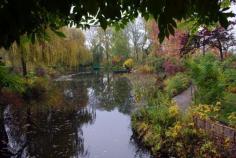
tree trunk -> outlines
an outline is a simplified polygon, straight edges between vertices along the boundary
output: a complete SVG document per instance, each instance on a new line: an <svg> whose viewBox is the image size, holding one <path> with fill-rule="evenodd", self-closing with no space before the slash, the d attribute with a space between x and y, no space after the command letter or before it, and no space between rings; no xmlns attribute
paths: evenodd
<svg viewBox="0 0 236 158"><path fill-rule="evenodd" d="M204 38L203 41L204 39L203 44L203 55L204 57L206 52L205 45L205 36Z"/></svg>
<svg viewBox="0 0 236 158"><path fill-rule="evenodd" d="M222 62L224 58L222 49L220 49L220 58Z"/></svg>
<svg viewBox="0 0 236 158"><path fill-rule="evenodd" d="M222 46L220 41L218 40L219 45L220 57L221 61L223 61L223 59L224 59Z"/></svg>
<svg viewBox="0 0 236 158"><path fill-rule="evenodd" d="M108 45L106 42L106 49L105 47L106 51L105 49L106 56L107 64L109 64L109 55L108 48L109 50Z"/></svg>
<svg viewBox="0 0 236 158"><path fill-rule="evenodd" d="M136 60L139 61L139 58L137 46L135 46L134 50L135 48Z"/></svg>
<svg viewBox="0 0 236 158"><path fill-rule="evenodd" d="M21 58L22 70L23 76L26 76L27 74L27 66L24 55L23 51L21 49Z"/></svg>
<svg viewBox="0 0 236 158"><path fill-rule="evenodd" d="M107 64L109 64L109 33L107 31L106 29L104 33L105 33L105 50L106 56Z"/></svg>

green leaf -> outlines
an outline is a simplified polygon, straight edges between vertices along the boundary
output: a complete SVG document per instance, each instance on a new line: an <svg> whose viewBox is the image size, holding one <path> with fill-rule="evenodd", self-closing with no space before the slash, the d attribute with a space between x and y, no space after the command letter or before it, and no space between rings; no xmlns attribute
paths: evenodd
<svg viewBox="0 0 236 158"><path fill-rule="evenodd" d="M66 36L63 32L54 30L52 30L56 35L60 37L65 38Z"/></svg>
<svg viewBox="0 0 236 158"><path fill-rule="evenodd" d="M170 33L170 34L174 36L175 35L175 31L173 27L170 25L168 25L168 29Z"/></svg>
<svg viewBox="0 0 236 158"><path fill-rule="evenodd" d="M173 27L177 28L177 24L172 18L170 22L171 23Z"/></svg>

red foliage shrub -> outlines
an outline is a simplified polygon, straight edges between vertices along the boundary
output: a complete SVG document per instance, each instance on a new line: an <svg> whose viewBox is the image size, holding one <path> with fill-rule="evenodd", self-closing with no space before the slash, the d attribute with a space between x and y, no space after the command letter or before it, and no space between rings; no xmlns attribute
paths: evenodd
<svg viewBox="0 0 236 158"><path fill-rule="evenodd" d="M166 60L163 64L162 66L164 69L165 74L169 75L173 75L177 73L178 72L183 72L184 71L184 67L181 65L172 61L168 60Z"/></svg>

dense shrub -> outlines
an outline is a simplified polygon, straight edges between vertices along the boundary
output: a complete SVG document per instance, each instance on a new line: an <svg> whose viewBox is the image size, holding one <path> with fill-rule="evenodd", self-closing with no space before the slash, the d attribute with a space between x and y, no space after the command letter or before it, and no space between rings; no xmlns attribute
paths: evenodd
<svg viewBox="0 0 236 158"><path fill-rule="evenodd" d="M182 65L181 60L173 58L167 57L169 58L162 56L153 56L149 55L145 60L145 65L147 65L153 68L153 71L159 74L165 73L167 75L173 75L177 73L178 72L183 72L185 70L183 64Z"/></svg>
<svg viewBox="0 0 236 158"><path fill-rule="evenodd" d="M137 70L137 71L141 73L146 74L154 73L154 68L151 66L144 64L146 65L139 66Z"/></svg>
<svg viewBox="0 0 236 158"><path fill-rule="evenodd" d="M10 72L5 66L0 66L0 104L3 105L9 105L7 104L16 105L22 105L23 103L22 97L21 95L25 90L24 84L24 80L19 76Z"/></svg>
<svg viewBox="0 0 236 158"><path fill-rule="evenodd" d="M192 107L191 106L190 112L195 116L197 116L202 119L206 119L211 118L218 119L218 115L222 107L220 102L215 103L217 104L212 105L202 104L196 105Z"/></svg>
<svg viewBox="0 0 236 158"><path fill-rule="evenodd" d="M126 69L130 69L129 70L133 68L134 64L134 62L132 58L130 58L126 60L123 65Z"/></svg>
<svg viewBox="0 0 236 158"><path fill-rule="evenodd" d="M229 68L225 70L224 73L225 81L228 91L232 93L236 93L236 69Z"/></svg>
<svg viewBox="0 0 236 158"><path fill-rule="evenodd" d="M233 127L235 128L236 126L236 116L235 107L227 107L227 105L225 105L225 103L216 102L218 103L211 105L204 104L196 105L192 107L191 106L190 113L191 111L192 115L197 116L202 119L210 119L216 121L220 121L220 122Z"/></svg>
<svg viewBox="0 0 236 158"><path fill-rule="evenodd" d="M190 77L188 75L181 73L177 73L175 76L171 77L164 81L165 86L165 90L169 95L170 96L174 96L180 93L184 90L188 88L190 84L191 80L190 82Z"/></svg>
<svg viewBox="0 0 236 158"><path fill-rule="evenodd" d="M155 57L157 58L153 58L155 59L154 62L153 66L154 66L156 72L159 73L163 73L164 70L163 65L164 61L165 63L165 58L161 57Z"/></svg>
<svg viewBox="0 0 236 158"><path fill-rule="evenodd" d="M222 122L227 123L233 125L234 120L232 119L234 115L232 113L236 110L235 101L236 83L236 69L232 68L232 63L234 59L229 58L222 62L218 61L214 56L208 54L204 57L198 57L194 59L189 62L189 66L191 69L192 78L197 88L196 97L196 103L207 104L210 106L216 106L215 103L219 101L222 102L222 106L220 110L216 115L217 115L216 119ZM207 116L211 117L212 113ZM232 120L228 119L231 118Z"/></svg>
<svg viewBox="0 0 236 158"><path fill-rule="evenodd" d="M123 62L124 64L125 58L124 56L115 55L117 56L113 56L112 59L112 64L113 66L117 65L122 66Z"/></svg>
<svg viewBox="0 0 236 158"><path fill-rule="evenodd" d="M224 155L227 151L222 152L221 149L217 148L211 140L201 131L196 130L192 119L192 115L189 115L184 118L180 113L178 107L173 103L168 106L163 105L159 106L152 106L148 108L142 109L135 113L132 117L132 126L135 133L138 139L147 147L151 149L152 153L158 157L191 157L195 158L202 157L206 158L211 157L224 157Z"/></svg>
<svg viewBox="0 0 236 158"><path fill-rule="evenodd" d="M191 73L191 77L193 81L197 88L196 97L197 98L197 102L202 103L211 104L223 99L224 98L225 80L223 69L219 61L212 55L208 53L207 55L199 57L193 59L188 62L188 65L190 68Z"/></svg>
<svg viewBox="0 0 236 158"><path fill-rule="evenodd" d="M184 67L180 64L181 63L175 60L166 60L163 64L162 66L164 70L165 74L169 75L173 75L179 72L183 72L184 71Z"/></svg>
<svg viewBox="0 0 236 158"><path fill-rule="evenodd" d="M6 67L2 66L0 66L0 91L1 89L1 88L5 87L10 89L14 91L21 92L25 91L24 90L24 81L18 76L10 72L9 71Z"/></svg>
<svg viewBox="0 0 236 158"><path fill-rule="evenodd" d="M133 113L132 118L132 126L135 137L139 141L145 146L157 157L191 157L196 158L201 157L205 158L212 157L227 157L228 151L227 146L223 146L220 148L215 145L213 141L210 141L205 132L201 130L197 130L194 125L193 118L194 115L198 114L203 117L216 117L220 109L220 104L218 103L214 106L201 106L203 107L195 106L196 109L191 111L188 113L181 114L179 108L171 99L166 93L155 89L154 85L145 86L144 87L140 86L136 86L142 88L135 91L135 95L141 96L145 95L147 100L147 106ZM168 86L173 85L174 88L177 81L184 82L189 84L189 77L183 73L179 73L175 76L171 77L169 82L173 82ZM231 118L232 125L236 119L232 113ZM154 87L151 94L148 90L149 87ZM182 86L182 84L177 83L177 84ZM141 81L140 85L143 85Z"/></svg>
<svg viewBox="0 0 236 158"><path fill-rule="evenodd" d="M124 69L123 64L125 60L125 57L123 56L115 55L117 56L113 56L112 61L112 70L115 71Z"/></svg>
<svg viewBox="0 0 236 158"><path fill-rule="evenodd" d="M231 54L229 57L225 58L225 59L222 64L223 64L224 68L234 68L235 70L236 66L236 55L235 54Z"/></svg>
<svg viewBox="0 0 236 158"><path fill-rule="evenodd" d="M164 72L163 63L165 62L165 58L160 56L156 57L158 56L150 56L152 55L148 56L148 58L146 58L145 63L148 65L153 67L155 72L158 73L162 73Z"/></svg>
<svg viewBox="0 0 236 158"><path fill-rule="evenodd" d="M230 125L235 128L236 128L236 112L233 112L229 114L227 118L229 123L229 125Z"/></svg>

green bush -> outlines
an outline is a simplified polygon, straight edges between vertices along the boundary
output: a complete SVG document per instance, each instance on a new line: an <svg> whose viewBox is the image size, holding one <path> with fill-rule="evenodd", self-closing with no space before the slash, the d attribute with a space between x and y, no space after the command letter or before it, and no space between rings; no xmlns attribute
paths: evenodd
<svg viewBox="0 0 236 158"><path fill-rule="evenodd" d="M163 73L164 72L163 65L163 64L165 60L165 58L160 56L156 57L157 56L148 56L148 58L146 60L146 64L154 68L155 72L159 73Z"/></svg>
<svg viewBox="0 0 236 158"><path fill-rule="evenodd" d="M152 106L145 108L142 109L136 112L132 117L132 126L135 132L141 137L143 136L143 143L147 146L151 147L152 151L154 153L160 150L164 147L164 142L161 140L165 137L165 133L169 127L172 127L179 119L180 114L177 106L176 105L172 106L169 107L164 105L159 105L161 106Z"/></svg>
<svg viewBox="0 0 236 158"><path fill-rule="evenodd" d="M231 55L231 56L225 59L222 64L224 72L224 76L226 85L228 88L228 90L233 92L236 93L236 66L235 68L236 60L236 55Z"/></svg>
<svg viewBox="0 0 236 158"><path fill-rule="evenodd" d="M20 76L19 78L19 76L12 73L4 66L0 66L0 89L4 87L7 88L8 88L14 91L19 92L23 92L24 90L24 82Z"/></svg>
<svg viewBox="0 0 236 158"><path fill-rule="evenodd" d="M236 94L232 93L227 93L226 92L225 97L222 103L222 107L220 112L219 115L218 120L219 120L226 123L230 123L232 126L232 123L228 117L230 115L232 114L230 113L235 113L236 109ZM236 127L236 122L234 125L235 129Z"/></svg>
<svg viewBox="0 0 236 158"><path fill-rule="evenodd" d="M226 88L227 92L236 94L236 69L231 68L227 68L226 70L225 68L224 75L225 81L225 85L227 88L227 90Z"/></svg>
<svg viewBox="0 0 236 158"><path fill-rule="evenodd" d="M236 112L233 112L229 114L227 118L229 120L229 124L233 127L236 128Z"/></svg>
<svg viewBox="0 0 236 158"><path fill-rule="evenodd" d="M236 55L232 54L228 57L226 58L225 59L222 64L224 68L236 68L235 65L236 67L235 63L236 65Z"/></svg>
<svg viewBox="0 0 236 158"><path fill-rule="evenodd" d="M224 97L225 82L225 78L222 65L221 65L220 61L217 60L216 57L208 53L207 55L195 58L189 61L188 64L189 67L191 72L191 77L193 81L197 88L196 96L196 100L198 103L209 104L213 104L217 102L217 101L221 101Z"/></svg>
<svg viewBox="0 0 236 158"><path fill-rule="evenodd" d="M191 81L189 76L185 74L181 73L177 73L176 75L164 81L166 86L165 85L165 90L169 95L170 96L174 96L180 93L184 90L188 88L190 84L190 80Z"/></svg>

